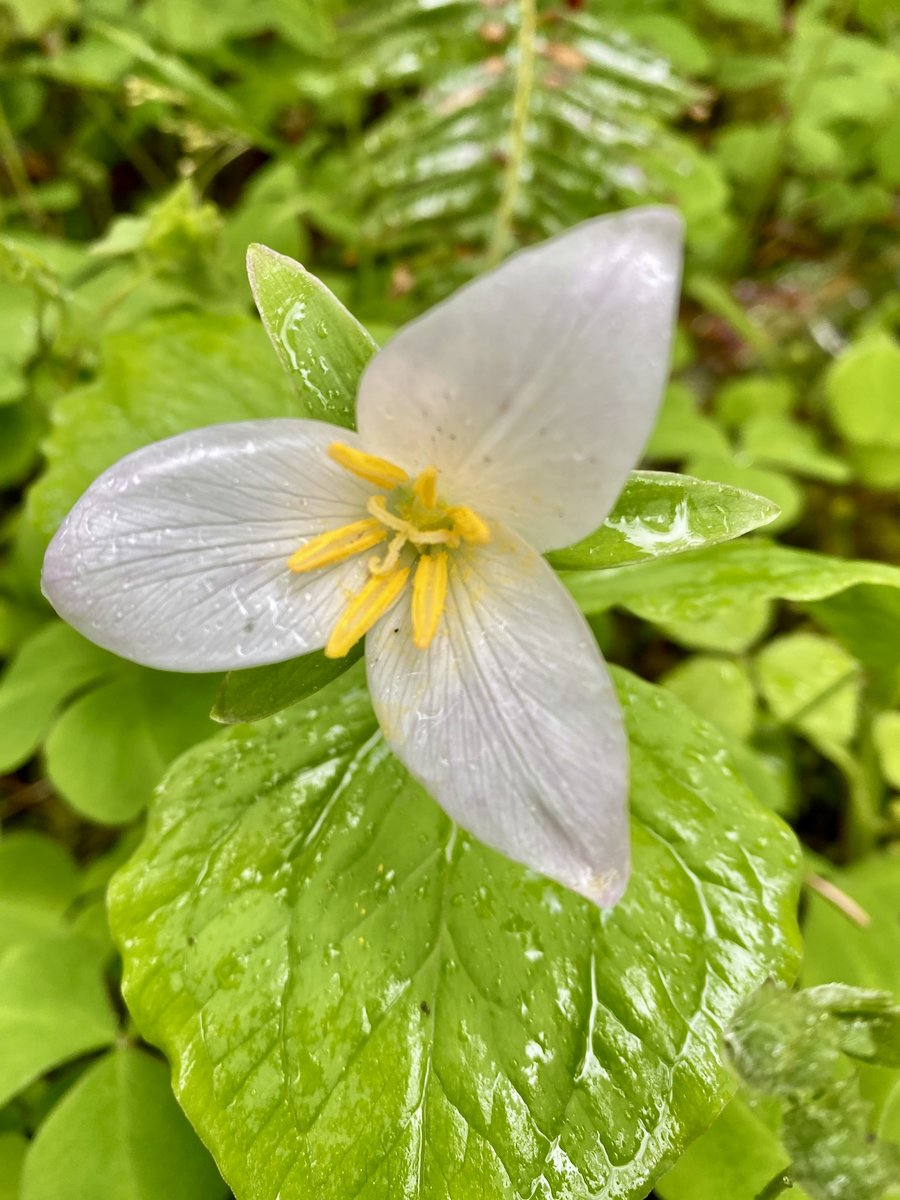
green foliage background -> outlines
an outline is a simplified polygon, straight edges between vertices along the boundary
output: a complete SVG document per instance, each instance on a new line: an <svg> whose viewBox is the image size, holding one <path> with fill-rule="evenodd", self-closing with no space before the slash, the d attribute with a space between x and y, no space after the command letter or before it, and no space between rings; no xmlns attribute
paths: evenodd
<svg viewBox="0 0 900 1200"><path fill-rule="evenodd" d="M655 1024L627 1011L649 1085L622 1082L622 1109L581 1116L617 1136L660 1089L670 1088L676 1116L667 1151L618 1170L604 1195L686 1200L784 1195L879 1200L899 1176L900 1082L896 1011L873 993L900 993L900 253L900 14L893 0L439 0L336 4L330 0L0 0L0 656L0 1200L215 1200L229 1191L173 1099L161 1057L142 1041L118 989L122 967L106 922L105 887L142 839L146 803L172 762L217 731L208 715L221 681L153 673L100 652L54 618L38 592L41 553L59 520L98 471L134 447L201 423L298 412L298 394L253 317L243 254L257 240L306 264L380 342L405 321L512 250L603 211L650 200L677 204L689 227L684 299L671 386L644 465L746 489L781 509L765 535L718 546L706 492L695 494L698 548L635 565L608 529L595 547L554 556L611 661L662 687L662 697L620 677L623 699L648 733L644 780L672 771L678 741L732 757L732 783L693 782L721 827L762 839L769 809L793 825L803 847L801 993L761 993L722 1041L728 1069L713 1061L721 1030L698 1031L691 1084L655 1074L674 1006L694 1003L691 976L666 963ZM790 976L789 843L776 834L760 880L722 856L701 883L725 934L742 933L750 964L686 939L684 952L745 996L766 962ZM206 960L179 957L192 928L148 932L184 848L163 836L173 813L196 822L199 841L220 837L191 799L211 751L205 745L184 758L163 789L141 856L115 887L119 943L148 938L174 979ZM167 1026L137 950L129 999L143 1032L177 1059L179 1097L240 1197L262 1196L234 1164L249 1157L189 1072L205 1070L193 1043ZM576 971L589 943L614 956L657 931L651 914L694 900L663 872L602 935L572 908L555 931ZM519 1195L508 1136L492 1128L457 1183L428 1182L421 1196ZM318 737L319 710L300 708L211 746L274 748L283 719ZM679 795L669 790L655 816L638 795L641 838L680 841ZM343 1158L327 1195L418 1196L397 1171L351 1190ZM331 397L339 414L368 350L346 337L326 350L345 390ZM481 875L527 913L536 896L487 856ZM659 477L648 475L623 496L620 522L651 502L668 512ZM274 711L231 687L216 700L220 718ZM421 797L422 837L447 840L439 814ZM539 1196L587 1196L550 1173ZM322 705L362 705L351 682ZM507 1062L535 1121L545 1110ZM739 1084L741 1088L709 1130L685 1150ZM241 826L233 842L253 849L253 827ZM763 521L735 512L733 534ZM720 887L730 877L740 900L721 900ZM247 915L248 939L268 927Z"/></svg>

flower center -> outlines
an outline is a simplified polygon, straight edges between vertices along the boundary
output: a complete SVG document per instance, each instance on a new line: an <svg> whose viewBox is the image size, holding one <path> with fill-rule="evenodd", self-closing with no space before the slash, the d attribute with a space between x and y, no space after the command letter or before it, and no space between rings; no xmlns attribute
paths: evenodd
<svg viewBox="0 0 900 1200"><path fill-rule="evenodd" d="M343 657L396 601L412 577L412 620L414 645L425 650L438 632L446 600L448 580L448 554L463 543L484 544L491 540L490 527L470 508L445 502L438 494L438 470L429 465L413 481L401 467L337 441L328 447L328 456L352 474L387 492L373 495L366 506L367 517L310 539L287 560L291 572L306 572L330 566L387 542L385 553L368 558L369 579L359 593L351 597L331 633L325 649L326 657Z"/></svg>

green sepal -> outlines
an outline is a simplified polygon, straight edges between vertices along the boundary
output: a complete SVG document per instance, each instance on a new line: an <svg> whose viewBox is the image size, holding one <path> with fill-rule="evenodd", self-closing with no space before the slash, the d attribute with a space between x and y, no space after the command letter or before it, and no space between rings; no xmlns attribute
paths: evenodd
<svg viewBox="0 0 900 1200"><path fill-rule="evenodd" d="M572 546L550 552L547 560L557 569L603 569L700 548L732 539L772 522L779 514L779 507L770 500L739 488L673 473L635 470L630 476L611 513L597 530Z"/></svg>
<svg viewBox="0 0 900 1200"><path fill-rule="evenodd" d="M262 321L282 364L296 387L302 403L304 416L351 428L355 427L355 405L358 382L364 367L377 348L369 334L322 282L293 260L262 245L252 244L247 253L248 275Z"/></svg>
<svg viewBox="0 0 900 1200"><path fill-rule="evenodd" d="M251 723L275 714L311 696L345 672L362 655L364 642L360 642L342 659L327 658L323 651L315 651L285 662L227 672L218 690L210 715L212 719L222 724Z"/></svg>

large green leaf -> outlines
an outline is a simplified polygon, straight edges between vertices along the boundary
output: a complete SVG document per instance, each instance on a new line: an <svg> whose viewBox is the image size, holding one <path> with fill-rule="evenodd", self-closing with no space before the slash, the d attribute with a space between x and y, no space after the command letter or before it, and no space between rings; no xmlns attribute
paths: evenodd
<svg viewBox="0 0 900 1200"><path fill-rule="evenodd" d="M165 1064L125 1045L102 1057L88 1069L42 1124L29 1151L22 1176L21 1200L154 1200L218 1200L226 1191L206 1151L196 1138L174 1101Z"/></svg>
<svg viewBox="0 0 900 1200"><path fill-rule="evenodd" d="M734 487L663 472L638 471L631 474L612 511L598 530L579 542L547 555L551 564L558 569L593 569L611 567L681 552L728 540L770 523L778 514L778 507L767 499Z"/></svg>
<svg viewBox="0 0 900 1200"><path fill-rule="evenodd" d="M247 266L256 302L264 324L282 364L297 387L305 416L351 427L355 426L355 402L358 379L377 346L369 334L322 282L296 262L264 246L255 244L248 249Z"/></svg>
<svg viewBox="0 0 900 1200"><path fill-rule="evenodd" d="M796 843L783 825L757 804L730 765L721 738L672 697L623 673L617 679L631 738L634 875L622 904L607 913L481 846L456 829L386 750L374 719L359 666L306 702L250 729L234 728L186 754L157 793L144 846L110 887L112 924L125 957L125 996L143 1032L173 1059L178 1097L240 1200L327 1200L537 1196L570 1200L645 1196L653 1178L713 1117L731 1087L719 1063L719 1037L738 1004L767 976L788 977L795 968L794 901Z"/></svg>

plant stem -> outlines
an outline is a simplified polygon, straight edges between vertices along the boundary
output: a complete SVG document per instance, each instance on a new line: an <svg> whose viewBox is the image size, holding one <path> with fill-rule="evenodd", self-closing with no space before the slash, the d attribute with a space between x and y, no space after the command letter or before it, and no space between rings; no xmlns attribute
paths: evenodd
<svg viewBox="0 0 900 1200"><path fill-rule="evenodd" d="M85 91L81 98L82 102L95 118L101 127L133 164L148 186L163 191L168 187L169 179L162 169L133 136L126 123L118 119L108 101L95 96L89 91Z"/></svg>
<svg viewBox="0 0 900 1200"><path fill-rule="evenodd" d="M12 129L9 124L2 106L0 104L0 156L23 212L33 227L39 229L43 222L43 215L36 201L30 181Z"/></svg>
<svg viewBox="0 0 900 1200"><path fill-rule="evenodd" d="M487 254L488 264L493 267L503 256L510 240L520 188L522 169L526 151L527 128L534 82L535 48L537 17L536 0L519 0L520 22L517 43L517 59L509 153L506 161L503 186L493 232Z"/></svg>
<svg viewBox="0 0 900 1200"><path fill-rule="evenodd" d="M684 286L685 293L710 312L726 321L744 340L764 365L773 366L777 359L777 345L767 330L753 321L731 294L726 286L709 274L692 274L686 278Z"/></svg>
<svg viewBox="0 0 900 1200"><path fill-rule="evenodd" d="M754 1200L773 1200L787 1190L793 1187L793 1182L786 1170L781 1170L757 1195Z"/></svg>

